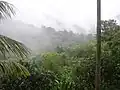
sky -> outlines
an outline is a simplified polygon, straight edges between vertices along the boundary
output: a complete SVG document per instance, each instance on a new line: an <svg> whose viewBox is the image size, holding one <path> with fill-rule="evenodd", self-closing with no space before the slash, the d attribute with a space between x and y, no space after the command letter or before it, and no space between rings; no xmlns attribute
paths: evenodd
<svg viewBox="0 0 120 90"><path fill-rule="evenodd" d="M71 25L76 24L81 26L85 28L89 28L96 23L96 8L97 0L5 0L15 5L17 14L16 15L14 18L15 19L23 21L23 22L33 24L39 27L41 24L45 24L50 25L55 24L51 21L54 19L54 20L56 19L61 22L63 22L67 25ZM101 0L102 2L102 19L110 19L114 18L118 15L120 14L120 0Z"/></svg>

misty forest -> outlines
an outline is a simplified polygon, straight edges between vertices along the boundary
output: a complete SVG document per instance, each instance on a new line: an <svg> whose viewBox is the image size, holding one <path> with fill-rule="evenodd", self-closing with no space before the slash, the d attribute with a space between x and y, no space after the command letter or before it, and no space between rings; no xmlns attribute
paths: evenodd
<svg viewBox="0 0 120 90"><path fill-rule="evenodd" d="M56 28L50 26L42 25L41 27L37 27L31 24L25 24L24 22L12 19L16 14L15 10L13 5L5 1L0 1L0 21L1 19L0 26L0 90L94 90L95 86L95 80L96 58L96 43L97 45L96 37L96 33L84 33L84 29L77 25L75 25L72 27L80 32L75 32L71 29L67 29L59 30ZM101 81L100 86L101 90L120 90L120 33L120 26L115 19L110 19L108 20L102 20L101 23L101 68L100 66L101 74Z"/></svg>

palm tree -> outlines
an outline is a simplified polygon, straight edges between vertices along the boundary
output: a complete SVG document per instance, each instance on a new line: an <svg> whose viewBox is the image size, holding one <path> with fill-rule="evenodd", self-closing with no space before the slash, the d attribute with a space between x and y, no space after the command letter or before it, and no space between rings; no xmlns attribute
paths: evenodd
<svg viewBox="0 0 120 90"><path fill-rule="evenodd" d="M13 60L10 60L6 57L9 56L14 55L16 57L22 59L23 59L25 56L26 58L29 53L28 49L21 43L8 37L1 35L0 36L0 59L1 57L1 56L5 57L1 59L3 60L0 60L0 73L1 73L0 75L10 75L8 76L13 75L11 76L16 75L14 76L22 75L26 76L30 74L29 73L27 69L25 67ZM11 4L5 1L0 1L0 21L1 21L5 19L11 18L13 14L14 15L15 15L14 6Z"/></svg>

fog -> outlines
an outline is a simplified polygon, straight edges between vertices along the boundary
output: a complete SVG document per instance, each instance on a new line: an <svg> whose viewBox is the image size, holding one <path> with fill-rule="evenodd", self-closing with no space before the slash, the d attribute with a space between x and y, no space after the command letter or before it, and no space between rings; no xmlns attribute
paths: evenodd
<svg viewBox="0 0 120 90"><path fill-rule="evenodd" d="M17 14L13 19L15 19L23 21L23 22L33 24L39 27L41 25L45 25L49 26L56 27L56 21L64 27L69 27L72 25L76 24L87 29L89 29L94 26L94 25L96 22L96 1L98 0L5 0L15 5ZM120 0L102 0L102 19L107 19L116 18L116 16L120 14L120 9L119 11L120 5L119 7Z"/></svg>
<svg viewBox="0 0 120 90"><path fill-rule="evenodd" d="M70 44L77 43L81 43L86 42L93 39L94 36L88 34L88 32L95 33L96 15L96 1L98 0L6 0L6 1L11 3L15 6L16 14L17 15L12 18L12 22L11 20L5 20L3 24L0 25L1 32L0 33L21 42L31 49L39 52L42 51L55 48L57 45L61 45L66 46ZM102 19L116 19L120 17L119 5L120 1L118 0L102 0ZM44 24L45 28L41 28L41 24L43 26ZM69 32L71 29L73 32ZM74 31L77 34L73 34ZM80 35L78 35L79 32ZM68 31L63 31L66 30Z"/></svg>

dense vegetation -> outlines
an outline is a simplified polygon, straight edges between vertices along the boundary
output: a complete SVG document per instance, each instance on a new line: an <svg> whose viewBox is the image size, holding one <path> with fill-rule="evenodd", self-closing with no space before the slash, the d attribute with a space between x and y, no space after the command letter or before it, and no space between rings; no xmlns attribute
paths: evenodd
<svg viewBox="0 0 120 90"><path fill-rule="evenodd" d="M29 56L29 51L23 44L19 42L2 35L0 35L0 74L0 89L3 90L93 90L95 86L94 84L95 82L95 70L96 48L96 41L94 40L89 41L88 43L79 43L79 38L78 40L79 35L76 34L76 35L71 32L63 31L62 34L59 33L61 35L62 39L58 39L60 40L58 46L54 46L52 47L56 47L54 51L45 52L31 58L30 54ZM101 66L101 90L119 90L120 88L119 84L120 84L120 52L120 27L116 22L115 20L104 20L106 21L102 21L102 45ZM1 18L5 19L7 17L11 17L11 16L10 12L14 14L13 9L9 3L2 1L0 1L0 11ZM49 34L52 33L51 35L54 35L59 34L55 30L49 27L48 28L44 27L46 29ZM73 42L70 37L75 37L74 39L78 42ZM68 39L69 43L65 42L65 40ZM93 36L90 35L89 40L91 36L92 40ZM52 38L54 42L56 38ZM55 42L53 45L56 44Z"/></svg>
<svg viewBox="0 0 120 90"><path fill-rule="evenodd" d="M3 90L92 90L94 89L95 77L95 69L96 45L96 41L94 40L88 43L80 44L79 43L68 47L64 47L60 46L56 47L56 50L51 52L41 53L42 54L36 56L31 59L18 62L21 64L25 67L27 68L31 75L26 78L23 77L9 78L6 77L2 78L2 86ZM119 83L120 85L120 75L119 77L120 71L120 63L119 58L120 60L119 53L120 53L119 46L119 39L120 27L116 22L115 20L105 20L107 21L102 21L102 47L101 66L101 90L119 90L120 88Z"/></svg>

